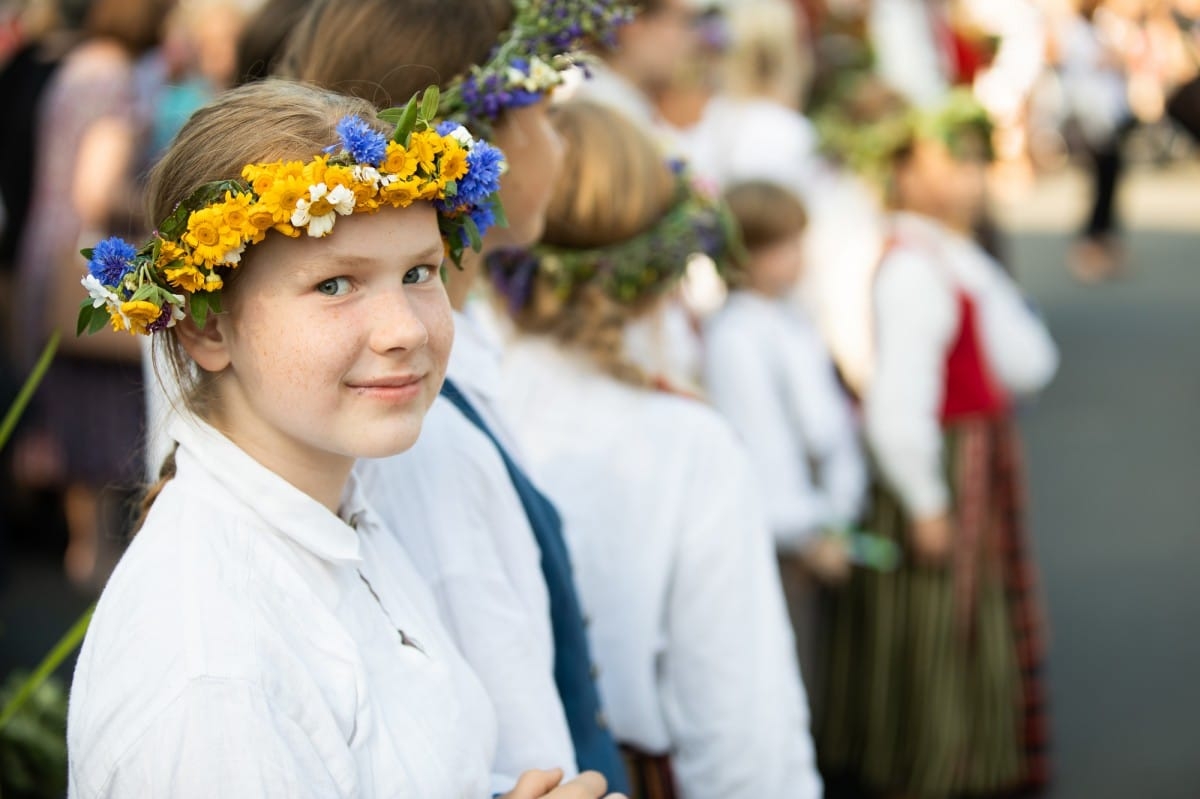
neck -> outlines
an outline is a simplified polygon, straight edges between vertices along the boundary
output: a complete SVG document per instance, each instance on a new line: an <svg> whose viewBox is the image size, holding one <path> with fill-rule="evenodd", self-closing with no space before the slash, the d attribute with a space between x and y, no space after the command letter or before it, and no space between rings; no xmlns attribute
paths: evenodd
<svg viewBox="0 0 1200 799"><path fill-rule="evenodd" d="M239 425L230 419L231 413L209 420L213 426L256 461L326 507L334 514L338 513L347 481L354 463L354 458L334 453L317 451L285 438L262 426Z"/></svg>

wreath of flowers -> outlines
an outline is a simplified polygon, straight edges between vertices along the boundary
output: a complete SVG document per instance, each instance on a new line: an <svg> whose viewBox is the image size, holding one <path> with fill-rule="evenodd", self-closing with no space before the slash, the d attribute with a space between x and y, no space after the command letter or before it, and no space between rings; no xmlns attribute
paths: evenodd
<svg viewBox="0 0 1200 799"><path fill-rule="evenodd" d="M634 18L632 6L620 0L513 0L514 20L483 65L473 65L468 72L452 81L443 93L440 111L445 118L456 120L476 129L483 129L505 109L523 107L535 103L563 81L563 73L578 65L585 69L589 57L579 48L589 40L609 46L614 45L616 28Z"/></svg>
<svg viewBox="0 0 1200 799"><path fill-rule="evenodd" d="M272 229L289 237L329 235L341 215L374 212L385 206L404 208L418 201L432 201L438 212L439 225L448 254L457 265L466 246L479 250L483 233L492 225L505 223L497 194L504 163L502 152L453 123L430 124L438 106L438 91L433 87L405 106L379 115L397 126L390 138L362 117L346 116L335 127L341 141L306 163L298 161L249 164L242 169L241 179L206 183L181 202L140 249L119 238L110 238L81 253L88 259L88 272L80 281L90 296L80 307L77 334L96 332L106 324L133 334L152 334L171 327L189 314L202 327L210 313L220 312L220 292L229 273L237 268L247 247L263 240Z"/></svg>
<svg viewBox="0 0 1200 799"><path fill-rule="evenodd" d="M540 244L526 250L508 250L495 253L488 257L488 267L497 290L505 297L512 312L517 313L530 301L536 276L547 281L561 300L566 300L579 285L594 282L615 302L631 305L668 291L684 273L691 256L699 254L709 255L720 269L741 262L745 255L739 230L731 213L718 198L694 185L686 176L679 174L675 203L651 228L623 242L603 247L583 249Z"/></svg>

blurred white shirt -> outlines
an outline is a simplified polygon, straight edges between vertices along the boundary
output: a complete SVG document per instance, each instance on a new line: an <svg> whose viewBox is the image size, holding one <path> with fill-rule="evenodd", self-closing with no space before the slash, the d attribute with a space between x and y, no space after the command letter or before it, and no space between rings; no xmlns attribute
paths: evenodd
<svg viewBox="0 0 1200 799"><path fill-rule="evenodd" d="M809 731L809 713L779 582L773 544L745 455L726 423L700 402L622 384L546 340L523 337L514 341L506 356L501 408L511 420L536 476L561 508L580 593L592 620L588 634L600 669L599 688L617 740L651 753L669 753L683 799L804 799L822 794Z"/></svg>
<svg viewBox="0 0 1200 799"><path fill-rule="evenodd" d="M102 594L76 666L68 717L69 793L71 797L478 797L488 795L496 725L487 695L448 638L421 578L351 480L338 516L267 469L211 427L183 417L172 424L169 435L179 442L177 475L165 487Z"/></svg>
<svg viewBox="0 0 1200 799"><path fill-rule="evenodd" d="M769 299L749 291L735 291L705 327L707 397L731 424L746 447L766 501L777 547L794 551L803 548L815 535L854 523L861 512L867 481L867 471L848 397L838 384L833 364L815 328L790 301Z"/></svg>

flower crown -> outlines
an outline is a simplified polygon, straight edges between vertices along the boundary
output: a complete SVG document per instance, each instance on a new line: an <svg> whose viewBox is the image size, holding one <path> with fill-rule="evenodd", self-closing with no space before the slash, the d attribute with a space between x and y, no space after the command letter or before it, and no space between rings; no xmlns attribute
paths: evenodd
<svg viewBox="0 0 1200 799"><path fill-rule="evenodd" d="M674 205L651 228L621 243L595 248L581 249L541 244L526 250L501 251L489 256L488 265L495 287L507 300L511 312L516 313L528 303L538 274L548 281L560 299L566 300L573 290L584 283L596 282L609 298L623 304L634 304L646 297L664 293L683 275L690 257L699 253L708 254L720 268L745 257L740 235L733 216L719 199L699 189L680 174Z"/></svg>
<svg viewBox="0 0 1200 799"><path fill-rule="evenodd" d="M527 106L537 102L549 91L563 82L563 73L578 64L586 65L588 56L578 48L589 39L612 46L616 29L633 18L633 7L620 0L513 0L514 19L510 27L494 48L484 64L472 66L467 73L454 79L443 93L440 111L444 117L478 128L495 119L505 109Z"/></svg>
<svg viewBox="0 0 1200 799"><path fill-rule="evenodd" d="M480 250L482 234L493 224L505 224L497 193L504 160L500 151L452 122L432 127L428 121L437 111L438 91L433 87L404 107L380 115L397 125L390 138L359 116L346 116L335 126L341 142L306 163L297 161L249 164L242 171L242 180L222 180L203 185L181 202L140 250L120 238L110 238L81 253L90 261L82 283L90 296L80 307L77 334L97 332L106 323L132 334L151 334L171 327L188 314L202 327L209 313L220 311L220 292L230 271L237 268L247 246L262 241L271 229L288 236L326 237L339 217L355 213L372 213L385 206L404 208L417 201L433 201L448 254L457 264L466 245Z"/></svg>

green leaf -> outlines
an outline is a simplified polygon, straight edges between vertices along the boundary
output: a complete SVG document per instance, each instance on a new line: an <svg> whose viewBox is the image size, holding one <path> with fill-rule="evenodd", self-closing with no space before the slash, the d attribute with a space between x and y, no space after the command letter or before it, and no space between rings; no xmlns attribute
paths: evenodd
<svg viewBox="0 0 1200 799"><path fill-rule="evenodd" d="M410 135L417 119L418 111L417 98L415 94L409 101L404 108L392 137L393 140L404 146L408 145Z"/></svg>
<svg viewBox="0 0 1200 799"><path fill-rule="evenodd" d="M33 674L18 690L16 694L4 707L0 714L0 729L4 728L22 706L69 655L79 647L87 630L95 607L93 603L64 635L39 665ZM57 338L53 338L51 343L57 346ZM53 349L48 346L48 350L53 354Z"/></svg>
<svg viewBox="0 0 1200 799"><path fill-rule="evenodd" d="M76 337L83 335L84 330L88 328L91 320L93 307L92 306L92 300L90 297L81 303L77 320Z"/></svg>
<svg viewBox="0 0 1200 799"><path fill-rule="evenodd" d="M110 321L111 317L106 308L92 308L92 317L88 327L87 334L92 335L100 330Z"/></svg>
<svg viewBox="0 0 1200 799"><path fill-rule="evenodd" d="M211 308L210 295L208 292L198 292L190 295L189 306L189 310L193 320L197 327L201 329L205 327Z"/></svg>
<svg viewBox="0 0 1200 799"><path fill-rule="evenodd" d="M80 253L86 260L90 261L92 259L94 252L94 248L85 248L81 250L80 249Z"/></svg>
<svg viewBox="0 0 1200 799"><path fill-rule="evenodd" d="M467 234L473 250L478 251L482 248L482 241L480 232L474 220L469 216L462 216L463 227Z"/></svg>
<svg viewBox="0 0 1200 799"><path fill-rule="evenodd" d="M405 109L402 107L391 107L378 111L377 116L380 120L396 125L402 117Z"/></svg>
<svg viewBox="0 0 1200 799"><path fill-rule="evenodd" d="M458 182L455 180L451 180L446 182L443 193L445 199L453 199L457 194L457 188Z"/></svg>
<svg viewBox="0 0 1200 799"><path fill-rule="evenodd" d="M501 200L498 194L493 197L491 204L491 208L494 216L496 226L503 228L509 227L509 222Z"/></svg>
<svg viewBox="0 0 1200 799"><path fill-rule="evenodd" d="M440 91L436 85L431 85L425 89L421 103L421 117L427 121L434 119L437 115L440 99Z"/></svg>

